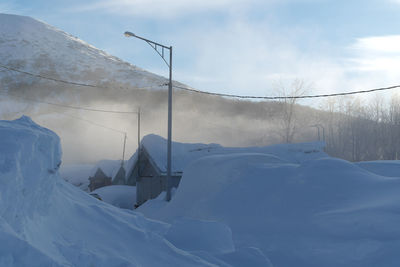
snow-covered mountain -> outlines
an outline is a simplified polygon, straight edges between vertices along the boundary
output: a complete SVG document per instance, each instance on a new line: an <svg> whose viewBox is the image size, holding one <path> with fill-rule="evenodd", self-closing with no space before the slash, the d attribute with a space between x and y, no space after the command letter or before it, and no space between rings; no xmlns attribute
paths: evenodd
<svg viewBox="0 0 400 267"><path fill-rule="evenodd" d="M102 82L116 81L128 84L134 87L161 88L160 85L165 82L165 78L159 76L146 71L123 61L102 51L71 35L45 23L26 16L4 14L0 14L0 54L1 64L25 71L50 77L72 81L98 84ZM29 81L32 77L26 76L13 72L7 71L0 73L1 80L3 85L10 81L10 78L15 77L19 80Z"/></svg>

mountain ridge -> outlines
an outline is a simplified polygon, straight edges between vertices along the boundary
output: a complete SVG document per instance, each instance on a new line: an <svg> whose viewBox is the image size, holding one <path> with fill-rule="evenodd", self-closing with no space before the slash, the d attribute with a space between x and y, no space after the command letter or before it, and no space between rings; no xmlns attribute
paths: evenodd
<svg viewBox="0 0 400 267"><path fill-rule="evenodd" d="M21 70L38 74L51 76L53 78L59 78L76 82L98 82L117 81L128 84L134 87L143 87L157 89L162 89L161 84L165 83L165 78L147 71L124 61L98 48L68 33L46 23L27 16L16 15L0 13L0 56L3 64ZM0 73L0 77L11 76L8 74Z"/></svg>

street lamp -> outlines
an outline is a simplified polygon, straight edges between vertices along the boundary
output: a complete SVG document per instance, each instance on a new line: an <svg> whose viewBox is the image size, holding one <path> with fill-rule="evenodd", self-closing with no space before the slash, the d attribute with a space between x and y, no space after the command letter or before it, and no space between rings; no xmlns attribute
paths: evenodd
<svg viewBox="0 0 400 267"><path fill-rule="evenodd" d="M172 46L166 46L147 39L136 35L134 33L126 31L124 34L127 37L134 37L142 40L148 43L157 53L164 61L169 68L169 72L168 95L168 131L167 154L167 165L166 194L166 200L170 202L171 196L171 187L170 183L171 181L171 146L172 140L171 142L172 136ZM168 49L170 53L169 54L169 61L168 63L164 55L164 49ZM159 47L161 50L160 52Z"/></svg>

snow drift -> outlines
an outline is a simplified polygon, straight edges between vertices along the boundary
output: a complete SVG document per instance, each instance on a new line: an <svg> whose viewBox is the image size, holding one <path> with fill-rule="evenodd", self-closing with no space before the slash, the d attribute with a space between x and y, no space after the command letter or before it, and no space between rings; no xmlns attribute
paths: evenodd
<svg viewBox="0 0 400 267"><path fill-rule="evenodd" d="M166 233L169 225L149 220L134 212L124 211L102 202L92 197L59 178L58 169L61 161L61 151L58 136L47 129L40 127L26 116L14 121L0 121L0 184L0 266L166 266L204 266L210 265L198 257L178 249L161 236Z"/></svg>
<svg viewBox="0 0 400 267"><path fill-rule="evenodd" d="M307 161L286 161L264 154L240 154L215 155L199 159L186 168L179 187L170 203L160 206L157 200L149 201L138 209L147 216L170 223L178 223L182 220L203 220L219 222L227 226L232 230L233 240L237 252L253 248L260 249L261 256L265 256L276 266L398 266L400 259L398 252L400 248L400 231L398 226L400 222L400 178L380 176L363 169L352 163L346 161L328 157L315 158ZM292 153L296 150L286 149L286 153ZM234 258L231 254L230 261Z"/></svg>
<svg viewBox="0 0 400 267"><path fill-rule="evenodd" d="M109 186L101 187L91 192L91 194L98 194L104 202L108 203L114 206L125 209L133 209L136 202L136 186L120 185L111 185Z"/></svg>

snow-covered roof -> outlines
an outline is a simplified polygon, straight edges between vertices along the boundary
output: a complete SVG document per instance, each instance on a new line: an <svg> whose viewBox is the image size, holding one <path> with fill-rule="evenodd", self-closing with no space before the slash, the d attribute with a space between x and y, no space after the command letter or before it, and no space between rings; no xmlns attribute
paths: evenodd
<svg viewBox="0 0 400 267"><path fill-rule="evenodd" d="M224 147L218 144L186 143L172 142L172 173L180 173L192 162L206 156L223 154L246 153L252 153L271 154L285 161L293 163L299 163L307 160L325 157L328 155L323 151L326 143L320 142L289 144L283 144L261 147ZM167 140L157 135L151 134L144 137L141 142L142 147L149 155L154 163L163 174L167 171ZM137 151L128 162L127 166L127 170L131 171L137 159Z"/></svg>

